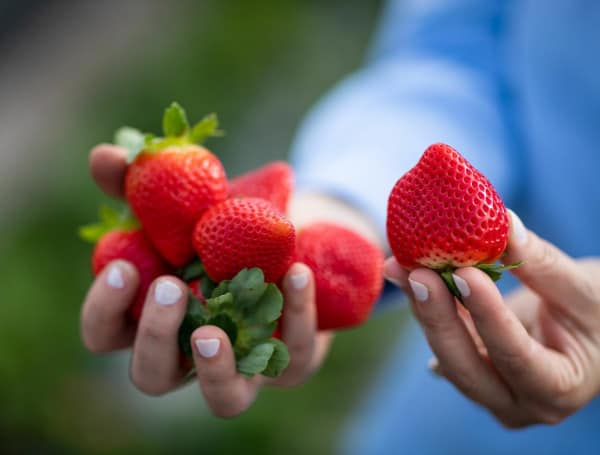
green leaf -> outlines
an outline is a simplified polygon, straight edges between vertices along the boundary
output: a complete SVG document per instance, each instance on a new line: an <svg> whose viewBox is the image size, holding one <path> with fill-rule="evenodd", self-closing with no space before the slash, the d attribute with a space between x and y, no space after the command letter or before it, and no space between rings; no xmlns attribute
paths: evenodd
<svg viewBox="0 0 600 455"><path fill-rule="evenodd" d="M186 312L187 315L200 322L203 322L211 315L205 305L200 302L192 293L188 288L188 298Z"/></svg>
<svg viewBox="0 0 600 455"><path fill-rule="evenodd" d="M189 125L185 111L178 103L174 102L164 111L163 121L163 132L166 137L177 137L182 136L189 130Z"/></svg>
<svg viewBox="0 0 600 455"><path fill-rule="evenodd" d="M265 290L253 309L253 311L248 314L248 319L254 323L261 324L268 324L276 320L280 317L283 306L283 296L277 287L273 284L269 283Z"/></svg>
<svg viewBox="0 0 600 455"><path fill-rule="evenodd" d="M78 230L79 237L86 242L95 243L108 232L115 229L131 230L139 228L139 223L133 216L127 207L119 211L107 205L102 205L99 210L99 222L82 226Z"/></svg>
<svg viewBox="0 0 600 455"><path fill-rule="evenodd" d="M229 315L222 313L220 313L215 316L211 318L207 321L207 324L216 326L220 328L227 334L232 346L236 343L238 334L238 327Z"/></svg>
<svg viewBox="0 0 600 455"><path fill-rule="evenodd" d="M205 298L212 295L216 287L216 283L210 279L206 274L205 276L201 278L200 284L200 288L202 293Z"/></svg>
<svg viewBox="0 0 600 455"><path fill-rule="evenodd" d="M145 147L145 134L134 128L125 126L120 128L115 132L114 139L115 144L124 148L127 150L127 162L130 163L134 161L136 157Z"/></svg>
<svg viewBox="0 0 600 455"><path fill-rule="evenodd" d="M215 113L207 114L202 120L195 124L190 133L190 141L193 143L202 143L206 139L211 136L215 137L219 137L224 135L223 131L218 129L218 119Z"/></svg>
<svg viewBox="0 0 600 455"><path fill-rule="evenodd" d="M211 294L211 298L219 297L220 296L228 292L229 292L229 287L230 281L228 280L224 280L215 287Z"/></svg>
<svg viewBox="0 0 600 455"><path fill-rule="evenodd" d="M288 350L286 345L278 339L273 338L268 342L273 345L274 349L266 367L262 372L263 375L269 377L279 377L289 364L290 358Z"/></svg>
<svg viewBox="0 0 600 455"><path fill-rule="evenodd" d="M453 271L444 271L439 273L441 277L445 283L452 294L459 299L460 302L463 303L463 298L456 284L452 275Z"/></svg>
<svg viewBox="0 0 600 455"><path fill-rule="evenodd" d="M277 322L275 321L265 325L255 325L244 327L242 331L240 329L239 338L243 342L245 346L252 346L266 341L270 339L277 326Z"/></svg>
<svg viewBox="0 0 600 455"><path fill-rule="evenodd" d="M202 278L204 275L204 267L200 261L197 260L185 267L183 269L180 274L182 280L186 282L199 278Z"/></svg>
<svg viewBox="0 0 600 455"><path fill-rule="evenodd" d="M263 343L256 346L244 357L237 361L237 371L247 376L252 376L263 371L267 368L270 359L275 349L274 343L266 342L268 343Z"/></svg>
<svg viewBox="0 0 600 455"><path fill-rule="evenodd" d="M190 343L190 339L193 332L200 326L205 325L205 321L201 319L192 317L190 314L186 314L179 329L178 334L178 343L181 349L188 357L192 357L192 351Z"/></svg>
<svg viewBox="0 0 600 455"><path fill-rule="evenodd" d="M264 275L261 269L257 268L253 268L249 269L243 269L232 279L229 285L229 291L232 292L235 298L235 308L242 312L252 310L253 305L259 300L267 288L267 284L264 281Z"/></svg>
<svg viewBox="0 0 600 455"><path fill-rule="evenodd" d="M233 307L234 300L234 296L229 292L224 294L217 297L213 297L206 300L206 305L210 312L214 314L220 311L230 311Z"/></svg>

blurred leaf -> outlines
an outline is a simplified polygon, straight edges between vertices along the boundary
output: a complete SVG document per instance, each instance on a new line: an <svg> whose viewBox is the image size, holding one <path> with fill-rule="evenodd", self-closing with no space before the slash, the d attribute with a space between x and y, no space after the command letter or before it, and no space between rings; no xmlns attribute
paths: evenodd
<svg viewBox="0 0 600 455"><path fill-rule="evenodd" d="M173 102L165 111L163 118L163 132L166 137L177 137L181 136L187 132L189 125L185 111L177 102Z"/></svg>

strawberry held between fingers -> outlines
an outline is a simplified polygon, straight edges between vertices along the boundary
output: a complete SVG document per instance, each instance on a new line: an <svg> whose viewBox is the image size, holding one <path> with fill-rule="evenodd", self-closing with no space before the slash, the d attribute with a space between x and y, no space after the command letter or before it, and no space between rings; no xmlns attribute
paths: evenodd
<svg viewBox="0 0 600 455"><path fill-rule="evenodd" d="M193 245L200 258L208 276L217 283L233 277L242 269L257 267L263 270L265 282L277 283L283 276L291 264L295 246L295 231L293 225L266 200L255 198L232 198L212 207L200 218L193 232Z"/></svg>
<svg viewBox="0 0 600 455"><path fill-rule="evenodd" d="M128 311L129 315L134 322L138 322L140 318L147 292L153 280L172 271L168 264L162 259L136 221L128 211L121 213L104 205L100 210L100 223L80 227L79 236L84 240L96 244L92 254L92 271L95 277L101 272L108 263L118 259L128 261L136 267L139 277L139 286L131 306Z"/></svg>
<svg viewBox="0 0 600 455"><path fill-rule="evenodd" d="M163 123L165 138L156 138L150 135L144 135L129 128L120 130L117 135L120 139L118 143L129 145L132 152L130 156L131 162L126 175L125 186L126 197L132 209L142 224L149 238L164 258L174 266L182 266L193 260L194 254L191 239L193 227L205 210L227 198L227 186L225 172L218 158L205 148L195 144L210 136L219 134L216 117L208 116L192 128L189 127L184 110L174 102L165 112Z"/></svg>
<svg viewBox="0 0 600 455"><path fill-rule="evenodd" d="M265 199L269 202L282 213L286 214L288 204L293 188L293 172L291 167L286 163L282 161L276 161L255 170L239 176L229 181L229 197L252 197Z"/></svg>
<svg viewBox="0 0 600 455"><path fill-rule="evenodd" d="M304 228L299 232L297 241L296 260L304 263L312 269L315 278L318 330L342 329L358 325L366 321L381 293L383 285L382 271L384 255L381 249L354 231L329 223L315 223Z"/></svg>
<svg viewBox="0 0 600 455"><path fill-rule="evenodd" d="M519 264L502 267L492 264L501 257L508 243L509 221L507 211L501 199L489 181L453 148L444 143L430 145L416 165L397 181L389 197L387 217L387 234L391 249L398 263L409 270L422 266L438 271L453 293L460 297L451 277L452 271L459 267L477 266L497 281L502 272Z"/></svg>

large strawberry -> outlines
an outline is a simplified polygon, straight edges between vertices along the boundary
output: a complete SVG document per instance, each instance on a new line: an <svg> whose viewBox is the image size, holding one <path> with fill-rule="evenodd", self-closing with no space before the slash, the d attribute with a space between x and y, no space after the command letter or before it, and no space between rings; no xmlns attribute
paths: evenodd
<svg viewBox="0 0 600 455"><path fill-rule="evenodd" d="M338 329L359 325L367 319L383 288L382 269L384 254L380 248L352 230L331 223L315 223L300 230L297 240L296 260L306 263L313 271L315 279L318 326L319 330Z"/></svg>
<svg viewBox="0 0 600 455"><path fill-rule="evenodd" d="M212 207L200 218L193 232L193 244L209 277L216 282L231 278L243 269L256 267L263 270L265 282L276 283L281 279L291 264L295 246L295 231L293 225L277 210L265 200L256 198L232 198Z"/></svg>
<svg viewBox="0 0 600 455"><path fill-rule="evenodd" d="M84 227L80 231L81 236L88 241L97 242L92 255L92 272L97 276L109 262L119 259L126 260L135 266L139 275L139 286L129 311L130 316L134 322L139 321L145 300L147 291L153 280L162 275L171 273L171 269L160 256L142 230L126 217L122 217L110 209L105 208L101 210L101 223Z"/></svg>
<svg viewBox="0 0 600 455"><path fill-rule="evenodd" d="M163 127L165 138L156 138L150 135L144 136L130 128L122 129L117 133L117 142L132 148L132 161L128 168L125 183L126 197L132 209L142 224L148 236L162 256L174 266L183 266L192 260L194 256L191 237L194 225L203 213L210 207L226 199L227 195L227 186L225 172L219 160L207 149L196 144L209 136L218 134L216 116L208 116L193 127L189 127L185 113L178 104L174 103L164 112Z"/></svg>
<svg viewBox="0 0 600 455"><path fill-rule="evenodd" d="M455 295L460 296L453 282L452 273L457 267L476 266L488 273L495 280L499 278L502 271L515 265L500 267L493 264L503 253L508 243L509 221L507 211L501 199L489 181L453 148L445 144L437 143L426 149L419 162L398 180L389 196L387 218L387 235L394 256L403 267L410 269L422 266L437 270Z"/></svg>
<svg viewBox="0 0 600 455"><path fill-rule="evenodd" d="M286 213L288 204L293 188L293 172L290 166L286 163L282 161L276 161L255 170L239 176L229 181L229 193L230 197L250 197L261 198L267 200L282 213Z"/></svg>

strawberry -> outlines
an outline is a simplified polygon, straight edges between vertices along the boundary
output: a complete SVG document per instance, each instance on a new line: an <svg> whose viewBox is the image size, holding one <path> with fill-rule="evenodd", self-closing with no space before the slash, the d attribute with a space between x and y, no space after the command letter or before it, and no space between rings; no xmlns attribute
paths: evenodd
<svg viewBox="0 0 600 455"><path fill-rule="evenodd" d="M129 309L129 314L135 322L139 321L145 300L147 291L151 284L157 277L170 273L170 267L163 261L141 229L128 230L117 229L108 232L102 236L96 245L92 257L92 270L95 276L99 274L109 262L118 259L126 260L135 266L139 275L139 286L132 305Z"/></svg>
<svg viewBox="0 0 600 455"><path fill-rule="evenodd" d="M280 161L275 161L260 168L237 177L229 181L229 197L250 197L261 198L267 200L282 213L286 213L293 186L293 172L291 168L287 163Z"/></svg>
<svg viewBox="0 0 600 455"><path fill-rule="evenodd" d="M215 282L230 279L242 269L256 267L262 269L265 281L275 283L279 281L290 265L293 257L295 242L295 231L293 225L269 203L261 199L255 198L234 199L225 201L207 210L196 225L193 234L193 245L201 259L207 275Z"/></svg>
<svg viewBox="0 0 600 455"><path fill-rule="evenodd" d="M398 180L389 196L387 216L387 233L392 252L399 263L409 270L421 266L437 270L455 295L460 296L451 277L452 271L458 267L477 266L497 280L502 271L515 266L500 267L492 265L502 255L508 243L509 221L507 211L501 199L489 181L453 148L445 144L439 143L428 147L418 163Z"/></svg>
<svg viewBox="0 0 600 455"><path fill-rule="evenodd" d="M352 230L330 223L315 223L304 228L298 233L296 253L296 260L304 263L310 267L315 277L318 326L319 330L339 329L355 326L364 323L381 293L383 285L382 270L384 255L380 248Z"/></svg>
<svg viewBox="0 0 600 455"><path fill-rule="evenodd" d="M149 134L145 136L130 128L122 129L117 132L117 142L130 147L132 160L128 168L125 181L126 197L133 211L142 224L149 238L164 258L174 266L183 266L194 258L191 236L195 223L208 208L228 198L225 172L221 163L209 150L196 144L211 135L218 135L216 116L208 116L190 129L183 109L174 102L165 112L163 120L164 138L155 138Z"/></svg>

